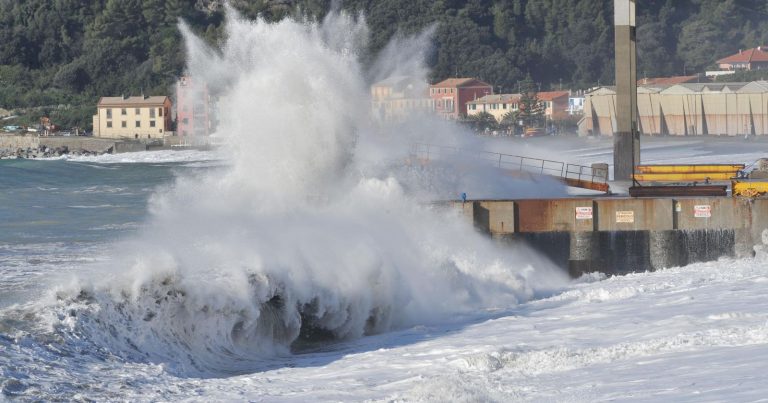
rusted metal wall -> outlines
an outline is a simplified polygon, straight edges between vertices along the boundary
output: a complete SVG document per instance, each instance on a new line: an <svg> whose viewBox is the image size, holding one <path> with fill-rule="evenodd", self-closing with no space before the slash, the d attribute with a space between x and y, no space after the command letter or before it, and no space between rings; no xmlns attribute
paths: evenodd
<svg viewBox="0 0 768 403"><path fill-rule="evenodd" d="M748 228L751 224L751 211L749 202L738 198L683 198L675 200L675 229L688 230L711 229L739 229Z"/></svg>
<svg viewBox="0 0 768 403"><path fill-rule="evenodd" d="M673 229L672 213L673 203L672 199L600 199L596 200L598 214L597 231L603 231L669 230Z"/></svg>
<svg viewBox="0 0 768 403"><path fill-rule="evenodd" d="M568 232L591 231L595 230L594 209L594 202L590 199L546 199L544 200L523 200L517 201L517 221L516 232Z"/></svg>

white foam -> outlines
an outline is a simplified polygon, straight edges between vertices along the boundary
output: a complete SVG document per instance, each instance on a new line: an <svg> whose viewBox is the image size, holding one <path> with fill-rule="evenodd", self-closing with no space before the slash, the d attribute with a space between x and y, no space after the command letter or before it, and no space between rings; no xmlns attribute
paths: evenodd
<svg viewBox="0 0 768 403"><path fill-rule="evenodd" d="M77 307L77 319L66 319L62 327L75 335L86 334L89 339L122 357L166 363L174 373L193 374L246 372L259 367L263 357L284 354L299 337L349 339L411 325L446 321L458 314L509 307L532 298L536 291L561 286L567 281L565 274L534 254L498 247L453 211L441 211L419 202L446 196L428 189L470 190L474 181L454 181L472 165L463 160L461 166L404 167L406 145L430 127L414 121L410 137L387 127L372 128L368 115L368 84L357 54L365 29L363 20L343 13L331 13L322 24L289 20L276 23L245 20L229 9L226 40L220 52L208 49L185 29L191 74L220 93L221 126L216 136L225 141L224 151L231 157L221 170L193 177L181 177L173 187L154 194L150 203L151 219L135 239L119 247L121 252L104 274L105 281L85 281L75 294L60 293L62 311ZM95 162L165 161L182 154L137 153L98 157ZM473 142L471 135L441 122L443 140ZM526 191L529 182L504 182L508 189ZM404 48L420 50L424 36ZM403 71L403 66L381 67L375 71ZM390 147L373 151L384 137ZM414 63L405 54L395 61ZM427 174L412 180L415 169ZM563 185L549 184L562 192Z"/></svg>

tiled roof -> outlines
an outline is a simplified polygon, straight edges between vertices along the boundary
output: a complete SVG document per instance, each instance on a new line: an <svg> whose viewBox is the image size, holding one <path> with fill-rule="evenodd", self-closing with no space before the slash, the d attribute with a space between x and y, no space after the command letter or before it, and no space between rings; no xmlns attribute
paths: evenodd
<svg viewBox="0 0 768 403"><path fill-rule="evenodd" d="M649 78L645 78L638 80L637 85L672 85L684 83L690 83L698 81L700 77L693 75L695 76L681 76L665 77Z"/></svg>
<svg viewBox="0 0 768 403"><path fill-rule="evenodd" d="M768 62L768 53L764 50L765 48L761 46L761 47L754 48L743 51L719 60L718 59L717 64L736 63Z"/></svg>
<svg viewBox="0 0 768 403"><path fill-rule="evenodd" d="M449 78L442 81L431 86L431 87L436 88L438 87L443 88L453 88L471 86L484 86L491 87L490 85L482 81L478 80L474 78Z"/></svg>
<svg viewBox="0 0 768 403"><path fill-rule="evenodd" d="M154 106L163 105L168 100L167 96L136 96L132 97L103 97L99 99L98 106Z"/></svg>
<svg viewBox="0 0 768 403"><path fill-rule="evenodd" d="M570 92L566 91L550 91L548 92L538 92L537 94L537 98L541 101L551 101L555 99L563 97L568 97Z"/></svg>

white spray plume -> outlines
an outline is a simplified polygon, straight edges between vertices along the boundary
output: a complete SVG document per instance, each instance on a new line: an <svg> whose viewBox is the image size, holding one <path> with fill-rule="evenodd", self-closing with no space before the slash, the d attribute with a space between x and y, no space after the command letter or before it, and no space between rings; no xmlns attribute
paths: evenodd
<svg viewBox="0 0 768 403"><path fill-rule="evenodd" d="M454 212L437 209L416 200L441 198L441 181L454 191L457 171L443 165L431 173L429 169L404 166L405 155L384 144L407 144L414 137L435 137L461 143L465 134L448 123L420 122L395 133L370 124L366 74L357 57L362 39L349 39L368 32L362 20L340 12L326 18L322 24L290 20L274 23L247 21L228 8L226 41L219 51L209 48L182 26L189 54L189 73L220 92L220 135L228 137L229 165L201 177L180 177L173 188L154 195L148 228L122 249L116 274L66 300L66 307L79 306L78 320L66 322L71 331L86 333L93 342L125 357L164 363L172 370L185 375L232 373L256 370L265 356L284 353L301 342L348 338L404 326L447 320L455 314L471 314L491 308L507 308L566 282L565 276L548 262L523 249L496 245ZM398 46L419 59L425 53L401 38L384 52L396 53ZM378 66L373 71L401 74L403 69ZM414 74L426 74L417 62ZM427 35L413 41L422 45Z"/></svg>

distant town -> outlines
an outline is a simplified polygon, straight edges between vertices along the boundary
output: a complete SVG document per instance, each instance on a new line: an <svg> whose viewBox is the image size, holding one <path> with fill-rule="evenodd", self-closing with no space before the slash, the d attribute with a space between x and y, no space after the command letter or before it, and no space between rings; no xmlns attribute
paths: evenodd
<svg viewBox="0 0 768 403"><path fill-rule="evenodd" d="M541 92L531 80L520 82L515 92L507 92L477 77L450 77L432 85L410 76L396 76L375 83L370 87L372 117L380 122L391 122L426 114L464 123L478 134L497 136L526 136L575 134L586 136L610 136L616 131L615 86L598 86L584 91L558 90ZM716 62L719 70L683 76L638 79L637 113L640 132L645 135L689 136L694 135L729 136L759 136L768 134L768 81L738 82L717 82L719 77L742 71L768 70L768 49L758 47L737 52ZM92 131L59 127L49 117L41 116L38 126L4 124L0 147L6 149L35 147L35 142L9 141L9 137L85 137L143 144L139 147L121 147L128 152L155 146L179 147L208 144L217 124L217 103L204 84L195 82L192 77L181 77L177 84L172 100L172 95L102 96L96 106ZM13 122L14 112L0 109L0 119L5 122ZM116 146L104 148L101 152L116 152Z"/></svg>

